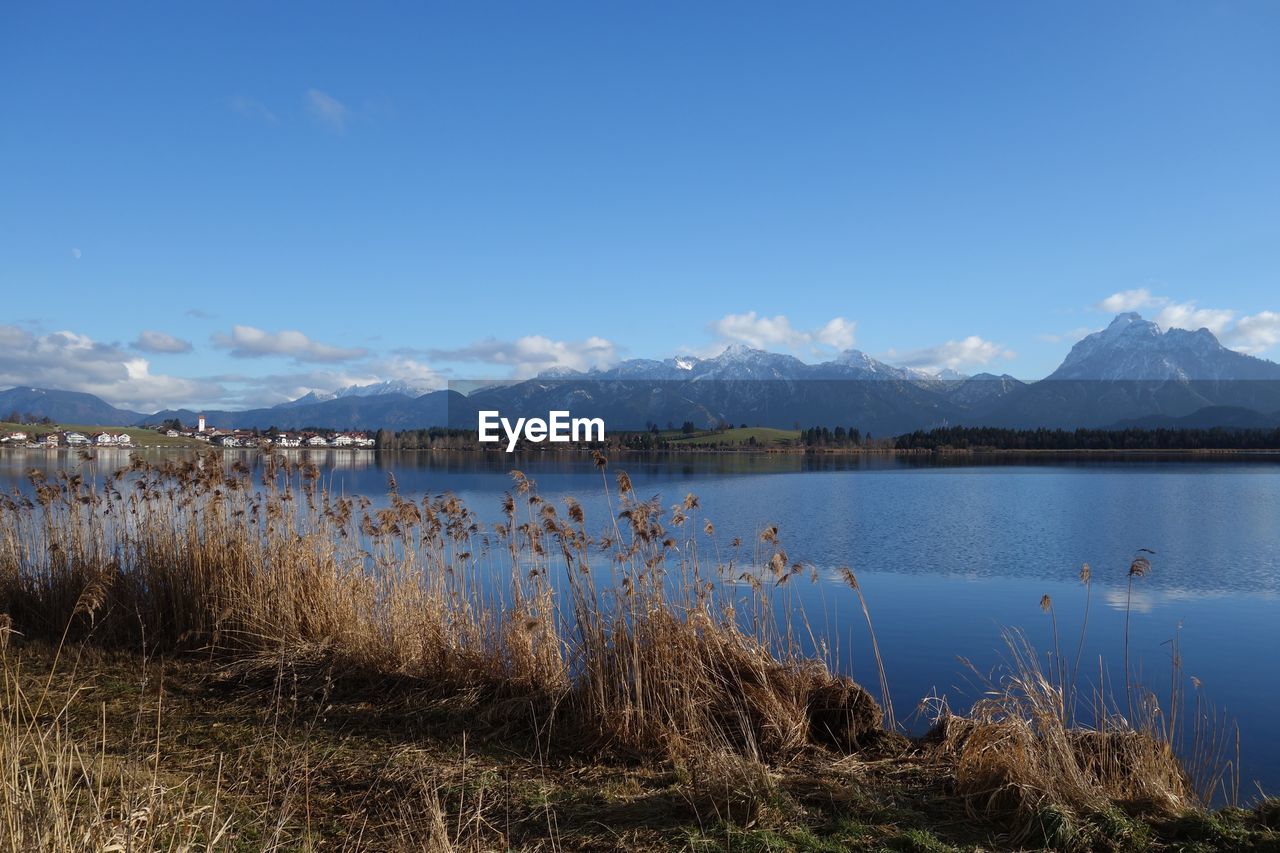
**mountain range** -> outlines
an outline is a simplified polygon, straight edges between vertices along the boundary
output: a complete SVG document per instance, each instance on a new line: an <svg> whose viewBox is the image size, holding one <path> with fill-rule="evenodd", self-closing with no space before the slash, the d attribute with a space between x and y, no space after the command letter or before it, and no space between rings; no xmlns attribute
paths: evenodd
<svg viewBox="0 0 1280 853"><path fill-rule="evenodd" d="M602 417L611 430L645 428L650 425L737 423L771 426L846 425L880 436L943 425L981 425L1015 427L1191 426L1248 426L1280 423L1280 365L1225 348L1209 330L1164 329L1134 313L1125 313L1105 328L1077 342L1057 369L1045 379L1026 383L1008 375L933 374L888 364L855 349L814 365L791 356L734 344L712 358L631 359L604 370L579 371L557 368L528 380L485 386L465 395L450 390L422 392L410 384L394 381L345 388L328 394L314 393L271 407L240 411L203 411L210 426L260 428L404 429L443 425L474 430L478 409L528 416L564 409L578 416ZM147 414L118 409L87 393L16 387L0 393L0 413L36 414L64 423L143 424L174 418L193 424L196 411L171 410Z"/></svg>

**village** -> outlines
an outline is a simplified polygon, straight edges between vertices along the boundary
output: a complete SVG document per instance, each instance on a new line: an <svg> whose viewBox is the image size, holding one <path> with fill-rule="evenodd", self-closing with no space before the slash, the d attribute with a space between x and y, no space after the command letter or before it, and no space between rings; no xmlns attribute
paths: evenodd
<svg viewBox="0 0 1280 853"><path fill-rule="evenodd" d="M370 449L375 446L375 439L364 432L335 432L326 434L312 431L292 432L269 430L265 433L257 430L230 430L207 426L205 416L200 415L195 426L191 428L178 428L177 423L160 426L166 436L171 438L184 437L206 442L214 446L225 448L255 448L265 446L284 449L303 448L343 448Z"/></svg>
<svg viewBox="0 0 1280 853"><path fill-rule="evenodd" d="M221 448L322 449L373 449L376 444L376 439L364 432L332 432L304 431L290 432L277 430L225 429L208 426L202 414L195 426L185 426L175 421L144 428L146 432L172 440L188 439ZM0 447L38 449L81 448L131 448L149 445L145 438L137 435L144 430L135 429L130 432L107 429L96 430L84 428L51 429L45 428L11 429L0 435Z"/></svg>
<svg viewBox="0 0 1280 853"><path fill-rule="evenodd" d="M19 429L0 435L0 446L11 447L44 448L75 447L133 447L133 437L126 433L101 432L87 434L76 430L62 431L55 431L37 435Z"/></svg>

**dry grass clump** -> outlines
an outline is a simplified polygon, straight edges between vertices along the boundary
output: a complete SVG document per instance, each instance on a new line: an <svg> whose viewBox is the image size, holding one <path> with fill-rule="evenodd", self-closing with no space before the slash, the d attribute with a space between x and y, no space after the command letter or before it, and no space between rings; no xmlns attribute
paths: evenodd
<svg viewBox="0 0 1280 853"><path fill-rule="evenodd" d="M485 789L469 783L466 755L445 759L416 748L388 748L375 755L345 755L344 739L317 725L317 714L327 707L326 696L288 695L290 674L279 672L270 696L258 693L247 710L226 699L209 707L193 696L170 697L153 664L127 655L113 661L88 649L25 643L9 648L6 630L0 632L0 851L100 851L345 850L483 851L501 846L502 833L493 825ZM226 732L221 750L209 745L221 732Z"/></svg>
<svg viewBox="0 0 1280 853"><path fill-rule="evenodd" d="M1118 714L1103 714L1092 729L1070 723L1062 685L1055 685L1040 667L1036 654L1019 631L1006 633L1010 657L1005 676L996 683L988 682L988 690L965 717L953 716L944 711L932 734L938 749L953 761L956 788L973 815L1008 816L1015 840L1024 841L1041 826L1043 814L1050 813L1083 820L1117 806L1139 815L1170 817L1203 808L1203 801L1169 742L1154 732L1138 730Z"/></svg>
<svg viewBox="0 0 1280 853"><path fill-rule="evenodd" d="M126 760L107 756L105 730L97 740L87 740L77 733L68 717L77 695L57 697L47 690L32 696L25 691L8 649L10 626L0 624L0 660L4 688L0 691L0 849L68 851L187 850L218 847L226 838L228 822L215 803L200 802L189 777L170 778L157 754L145 750Z"/></svg>
<svg viewBox="0 0 1280 853"><path fill-rule="evenodd" d="M847 751L855 750L883 730L883 715L877 702L851 679L834 676L819 661L778 660L766 647L730 623L716 624L705 607L684 615L668 612L638 613L627 631L616 625L607 642L592 649L585 675L576 688L575 699L612 747L644 757L680 757L701 753L711 745L760 759L774 760L794 755L816 742Z"/></svg>
<svg viewBox="0 0 1280 853"><path fill-rule="evenodd" d="M1183 673L1178 635L1170 639L1170 692L1163 706L1154 692L1139 685L1130 671L1130 607L1133 582L1152 574L1151 549L1139 549L1128 570L1124 635L1124 700L1107 692L1108 679L1100 660L1097 684L1087 693L1079 677L1092 593L1093 571L1086 563L1079 574L1086 602L1073 661L1064 656L1052 598L1043 595L1039 606L1052 618L1052 645L1042 666L1039 655L1019 629L1005 632L1008 655L998 678L986 677L969 667L987 689L965 717L954 717L943 703L930 739L954 766L956 787L971 814L1008 817L1014 829L1012 836L1019 843L1047 830L1051 845L1084 848L1091 843L1089 835L1075 835L1072 827L1100 816L1121 813L1164 819L1201 812L1218 797L1233 805L1239 800L1239 732L1232 757L1229 726L1203 698L1198 680ZM1195 704L1188 707L1186 684L1195 688Z"/></svg>
<svg viewBox="0 0 1280 853"><path fill-rule="evenodd" d="M1169 744L1148 733L1120 729L1108 731L1072 731L1071 738L1073 753L1090 779L1096 780L1099 788L1109 800L1142 813L1166 815L1181 813L1200 805L1191 778Z"/></svg>
<svg viewBox="0 0 1280 853"><path fill-rule="evenodd" d="M780 787L768 765L733 752L714 752L698 757L688 769L688 783L684 789L684 795L693 814L705 825L719 824L750 828L762 823L783 823L798 807Z"/></svg>

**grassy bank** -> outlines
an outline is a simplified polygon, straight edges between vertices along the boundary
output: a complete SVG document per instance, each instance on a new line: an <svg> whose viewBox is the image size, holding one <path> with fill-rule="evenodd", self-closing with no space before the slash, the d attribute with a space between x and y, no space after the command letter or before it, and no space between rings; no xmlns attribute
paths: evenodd
<svg viewBox="0 0 1280 853"><path fill-rule="evenodd" d="M600 473L618 512L590 523L576 502L552 506L517 472L498 524L485 525L452 495L409 502L391 486L385 505L323 493L317 468L272 458L258 476L209 456L120 472L97 489L82 474L34 480L32 495L0 500L0 592L6 693L0 738L0 824L11 848L75 850L120 843L123 849L627 849L1117 849L1274 844L1270 809L1210 813L1203 804L1229 777L1218 736L1201 715L1179 716L1176 694L1161 713L1151 693L1128 685L1121 700L1081 689L1060 655L1046 668L1012 635L1010 670L964 714L932 704L933 731L915 741L898 734L882 671L866 673L873 693L799 648L802 621L778 625L772 598L811 575L770 527L752 541L721 541L692 494L672 508L639 499L625 474ZM847 572L848 594L872 625L855 576ZM1184 762L1173 751L1190 733L1195 747Z"/></svg>
<svg viewBox="0 0 1280 853"><path fill-rule="evenodd" d="M662 433L659 437L669 445L677 448L718 446L742 448L763 449L793 446L801 434L799 430L787 430L764 427L739 427L688 435L675 432Z"/></svg>
<svg viewBox="0 0 1280 853"><path fill-rule="evenodd" d="M23 424L0 422L0 433L21 431L35 439L42 438L50 433L75 431L90 436L102 432L130 435L134 447L187 448L199 448L209 446L193 438L181 436L171 437L155 430L135 427L104 425L52 424Z"/></svg>

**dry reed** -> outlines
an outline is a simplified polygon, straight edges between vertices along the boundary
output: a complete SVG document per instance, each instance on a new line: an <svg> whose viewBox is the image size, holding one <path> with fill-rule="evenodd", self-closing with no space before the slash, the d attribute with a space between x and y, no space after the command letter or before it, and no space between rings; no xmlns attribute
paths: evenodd
<svg viewBox="0 0 1280 853"><path fill-rule="evenodd" d="M766 591L733 582L734 561L707 570L697 559L697 539L714 535L687 525L696 496L668 510L636 497L626 474L617 475L617 509L603 535L591 535L581 506L570 500L563 509L541 499L529 478L515 471L500 523L485 525L452 494L409 501L392 483L384 505L325 492L316 467L267 456L256 474L240 462L227 467L216 454L153 465L142 463L99 479L89 467L48 480L33 471L31 492L0 497L0 608L29 636L88 638L107 646L202 653L241 660L319 662L362 673L408 677L441 694L478 691L490 699L490 717L519 713L563 743L677 761L726 749L753 758L783 757L817 740L851 750L880 728L880 707L862 688L800 652L794 639L778 630ZM788 563L774 532L759 563L779 569Z"/></svg>

